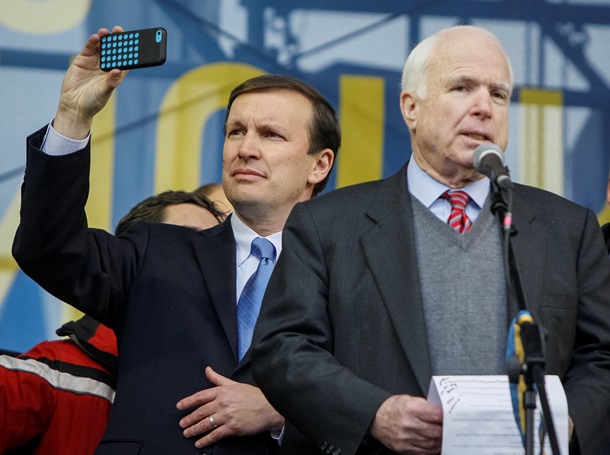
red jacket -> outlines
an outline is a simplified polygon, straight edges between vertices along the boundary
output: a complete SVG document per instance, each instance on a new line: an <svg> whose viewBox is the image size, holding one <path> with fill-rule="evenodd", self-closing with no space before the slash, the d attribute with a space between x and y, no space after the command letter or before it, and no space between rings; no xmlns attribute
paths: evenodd
<svg viewBox="0 0 610 455"><path fill-rule="evenodd" d="M77 455L86 455L94 452L104 432L115 392L117 357L116 339L113 331L86 316L76 321L72 321L59 328L57 334L70 337L60 340L44 341L18 357L0 356L0 455L11 449L15 449L14 453Z"/></svg>

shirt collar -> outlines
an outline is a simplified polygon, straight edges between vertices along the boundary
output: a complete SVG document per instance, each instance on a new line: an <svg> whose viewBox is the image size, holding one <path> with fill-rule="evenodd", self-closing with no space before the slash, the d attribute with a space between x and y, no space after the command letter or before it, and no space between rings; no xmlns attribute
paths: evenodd
<svg viewBox="0 0 610 455"><path fill-rule="evenodd" d="M230 216L230 220L236 243L236 265L239 267L250 255L252 240L261 236L244 223L235 212ZM268 239L273 244L276 250L276 258L279 257L282 247L282 232L280 231L264 238Z"/></svg>
<svg viewBox="0 0 610 455"><path fill-rule="evenodd" d="M422 170L414 159L410 159L407 168L407 174L408 188L409 192L428 208L446 191L450 188L434 179ZM485 177L484 178L474 182L462 188L478 206L481 209L490 191L490 182L489 178Z"/></svg>

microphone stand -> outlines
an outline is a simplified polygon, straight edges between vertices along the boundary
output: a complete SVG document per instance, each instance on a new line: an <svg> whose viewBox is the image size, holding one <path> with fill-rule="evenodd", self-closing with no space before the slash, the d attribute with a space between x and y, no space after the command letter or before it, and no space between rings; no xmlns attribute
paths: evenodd
<svg viewBox="0 0 610 455"><path fill-rule="evenodd" d="M545 425L548 431L553 455L560 455L555 429L546 393L544 372L545 368L545 357L544 340L539 325L533 322L523 323L520 328L524 354L523 364L519 359L509 362L509 378L511 383L518 383L522 374L526 387L523 397L525 412L525 455L534 455L534 412L536 408L536 387L540 397ZM498 216L502 229L504 256L504 267L509 296L515 293L520 310L527 310L526 300L512 246L511 239L518 232L512 222L512 186L502 191L491 179L492 197L491 211ZM544 441L542 439L540 448L542 454Z"/></svg>

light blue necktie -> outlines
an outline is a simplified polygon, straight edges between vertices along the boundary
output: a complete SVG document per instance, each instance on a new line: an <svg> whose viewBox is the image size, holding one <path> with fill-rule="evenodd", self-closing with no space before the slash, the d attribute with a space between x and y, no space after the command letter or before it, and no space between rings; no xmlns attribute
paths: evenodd
<svg viewBox="0 0 610 455"><path fill-rule="evenodd" d="M245 285L239 300L237 309L238 323L238 351L240 361L249 348L251 343L255 324L259 313L264 293L275 264L276 251L274 246L269 240L259 237L252 241L251 248L251 253L260 261L257 270L249 279Z"/></svg>

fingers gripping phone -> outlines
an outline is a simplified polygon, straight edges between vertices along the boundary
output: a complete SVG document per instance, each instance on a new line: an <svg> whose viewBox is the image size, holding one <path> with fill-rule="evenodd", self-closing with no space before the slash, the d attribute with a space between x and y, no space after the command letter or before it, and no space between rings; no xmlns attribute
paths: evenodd
<svg viewBox="0 0 610 455"><path fill-rule="evenodd" d="M100 48L100 68L104 71L109 71L115 68L124 70L148 67L161 65L165 62L166 58L167 31L163 28L157 28L143 29L112 33L101 38Z"/></svg>

